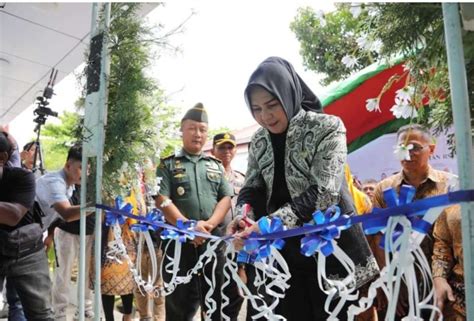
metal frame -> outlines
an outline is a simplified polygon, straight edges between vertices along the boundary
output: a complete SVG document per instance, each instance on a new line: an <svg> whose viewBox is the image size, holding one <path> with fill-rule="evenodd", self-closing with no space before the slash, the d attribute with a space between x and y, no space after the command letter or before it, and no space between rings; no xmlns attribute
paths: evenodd
<svg viewBox="0 0 474 321"><path fill-rule="evenodd" d="M469 105L468 91L461 30L459 3L442 3L446 44L451 92L452 107L455 131L458 168L461 189L474 189L474 168L471 120ZM474 202L461 203L462 228L464 266L464 274L467 320L474 320L474 266L473 262L474 254Z"/></svg>
<svg viewBox="0 0 474 321"><path fill-rule="evenodd" d="M108 46L108 37L107 33L110 25L110 21L111 3L94 3L92 7L91 36L91 43L93 38L101 33L104 34L102 47L99 88L97 92L89 93L86 98L86 110L84 126L84 137L91 137L83 143L81 190L80 246L79 275L78 293L79 311L79 321L84 321L85 301L84 303L85 285L85 259L86 253L85 249L86 239L85 233L86 227L85 219L87 210L95 210L95 245L94 249L95 257L95 271L94 320L100 320L101 292L101 237L102 211L95 208L86 209L87 191L87 170L90 158L96 158L96 180L95 184L96 188L95 203L102 204L102 185L103 151L105 136L104 126L107 118L108 76L110 68L110 60Z"/></svg>

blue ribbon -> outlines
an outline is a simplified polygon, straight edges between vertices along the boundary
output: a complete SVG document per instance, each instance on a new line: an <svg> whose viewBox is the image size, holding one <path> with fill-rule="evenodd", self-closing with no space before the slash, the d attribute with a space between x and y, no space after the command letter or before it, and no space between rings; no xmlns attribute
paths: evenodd
<svg viewBox="0 0 474 321"><path fill-rule="evenodd" d="M253 234L249 236L249 240L271 241L278 240L289 237L298 236L325 230L331 226L341 227L354 225L359 223L363 224L366 234L372 234L378 232L386 226L389 217L403 215L412 220L413 227L418 231L429 230L429 223L416 217L422 215L429 209L434 207L452 205L457 203L474 201L474 190L461 190L458 191L419 200L412 202L400 202L400 198L397 206L380 209L374 209L373 212L368 214L348 217L343 215L333 221L328 223L312 225L310 224L297 228L287 230L283 229L276 230L266 234ZM100 204L96 204L97 208L110 212L114 215L120 214L122 216L132 218L141 221L146 221L146 217L134 215L129 212L117 208L113 208ZM234 237L224 237L220 238L216 236L189 230L183 230L182 233L192 233L193 235L212 239L230 240ZM172 225L159 222L151 223L159 227L175 231L179 231L178 227ZM406 199L409 200L408 193Z"/></svg>
<svg viewBox="0 0 474 321"><path fill-rule="evenodd" d="M184 230L180 229L183 225L177 222L177 227L166 223L159 220L153 221L155 222L149 221L147 217L135 215L129 212L124 211L120 209L116 209L102 204L96 204L96 208L102 209L106 211L112 212L115 215L119 215L133 219L141 222L145 222L152 225L156 228L161 228L165 230L175 231L177 232L181 232L185 234L193 234L191 235L212 239L222 239L217 236L213 235L209 235L209 234L191 230L184 229ZM223 239L227 238L222 238Z"/></svg>
<svg viewBox="0 0 474 321"><path fill-rule="evenodd" d="M186 242L187 239L193 240L197 234L193 231L195 227L197 222L193 220L189 220L184 222L182 220L178 219L176 223L176 229L166 229L162 231L160 236L164 240L168 239L172 240L176 240L182 243Z"/></svg>
<svg viewBox="0 0 474 321"><path fill-rule="evenodd" d="M121 225L125 223L125 219L123 215L113 210L118 210L122 212L130 213L131 214L133 210L133 206L129 203L124 203L123 198L119 196L115 198L115 208L111 210L106 210L105 213L105 223L107 226L111 226L117 223Z"/></svg>
<svg viewBox="0 0 474 321"><path fill-rule="evenodd" d="M138 223L131 225L131 230L132 230L136 232L145 232L150 230L155 231L158 229L158 223L165 223L164 215L163 214L159 209L155 208L150 212L148 213L144 216L145 220L141 221Z"/></svg>
<svg viewBox="0 0 474 321"><path fill-rule="evenodd" d="M242 250L238 252L237 257L237 262L240 263L253 264L255 261L257 256L254 254L250 254Z"/></svg>
<svg viewBox="0 0 474 321"><path fill-rule="evenodd" d="M400 189L398 197L394 188L390 188L383 191L383 197L388 207L394 208L412 203L416 192L416 190L413 186L407 185L402 185ZM427 234L431 228L431 224L417 216L422 216L426 213L427 209L420 211L411 213L407 218L411 223L413 229L423 234ZM366 234L374 234L379 232L387 226L389 217L378 218L374 220L363 222L363 227ZM393 242L395 242L403 232L403 227L398 223L393 233L392 238ZM380 247L385 248L385 237L383 237L379 245ZM376 209L372 215L376 215L382 210ZM394 249L388 249L391 251Z"/></svg>
<svg viewBox="0 0 474 321"><path fill-rule="evenodd" d="M253 232L248 239L244 242L244 246L243 250L248 253L255 256L255 261L261 261L270 256L272 247L281 250L286 242L282 239L265 240L261 240L251 237L257 236L257 233ZM260 235L265 236L265 234L276 233L286 230L280 218L273 218L269 221L266 217L262 217L257 223L259 227L260 231Z"/></svg>
<svg viewBox="0 0 474 321"><path fill-rule="evenodd" d="M340 237L341 230L349 228L350 226L346 224L345 226L341 226L329 225L324 229L307 235L301 239L301 253L308 257L314 255L316 251L321 251L322 255L328 256L333 253L334 249L331 241ZM319 210L313 213L313 220L309 223L304 224L304 226L311 226L331 223L337 220L341 216L340 208L336 206L331 206L324 213Z"/></svg>

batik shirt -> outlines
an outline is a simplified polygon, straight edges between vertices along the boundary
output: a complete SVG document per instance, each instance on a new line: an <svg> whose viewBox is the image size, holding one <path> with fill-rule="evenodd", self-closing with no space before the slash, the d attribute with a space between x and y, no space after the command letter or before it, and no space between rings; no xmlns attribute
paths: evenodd
<svg viewBox="0 0 474 321"><path fill-rule="evenodd" d="M456 176L450 173L434 169L430 166L428 170L428 176L416 189L414 200L422 199L447 193L449 188L456 184ZM398 194L402 185L408 185L402 170L400 172L383 180L377 184L374 194L374 207L383 208L387 207L387 206L383 198L383 191L389 188L394 188ZM375 256L381 268L385 266L385 260L384 251L377 244L381 238L379 234L378 237L373 237L370 243ZM433 245L432 228L422 241L421 246L426 257L431 265L431 258L433 251Z"/></svg>
<svg viewBox="0 0 474 321"><path fill-rule="evenodd" d="M459 204L445 209L435 223L433 232L434 242L432 261L432 268L433 278L438 277L446 278L452 289L455 299L453 306L454 309L464 315L466 314L465 305L465 294L463 260L462 233L461 224L461 212Z"/></svg>

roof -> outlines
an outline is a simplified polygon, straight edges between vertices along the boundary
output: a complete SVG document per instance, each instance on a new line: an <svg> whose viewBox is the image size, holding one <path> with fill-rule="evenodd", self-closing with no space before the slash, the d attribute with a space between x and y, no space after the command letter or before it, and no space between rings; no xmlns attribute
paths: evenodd
<svg viewBox="0 0 474 321"><path fill-rule="evenodd" d="M84 61L89 43L89 34L91 26L92 3L3 3L0 8L0 124L7 124L34 102L37 96L41 96L46 85L53 67L58 69L56 85ZM157 6L157 2L142 5L139 15L144 16Z"/></svg>

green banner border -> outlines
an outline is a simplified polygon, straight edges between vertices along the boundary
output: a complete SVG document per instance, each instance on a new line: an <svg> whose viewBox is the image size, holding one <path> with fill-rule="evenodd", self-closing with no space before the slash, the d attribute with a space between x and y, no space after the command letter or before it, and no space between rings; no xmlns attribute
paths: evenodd
<svg viewBox="0 0 474 321"><path fill-rule="evenodd" d="M404 125L409 124L410 119L395 119L385 123L356 139L348 145L348 154L362 147L372 141L385 134L396 132L400 127Z"/></svg>

